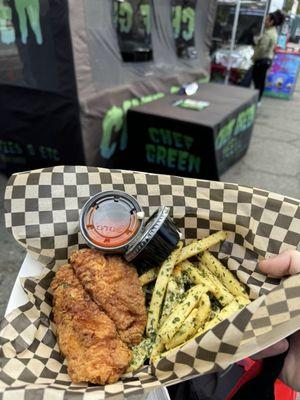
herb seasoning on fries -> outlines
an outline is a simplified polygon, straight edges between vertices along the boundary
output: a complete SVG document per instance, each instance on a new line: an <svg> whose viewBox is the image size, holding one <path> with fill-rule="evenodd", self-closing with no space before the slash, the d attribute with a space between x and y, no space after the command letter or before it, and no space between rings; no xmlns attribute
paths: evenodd
<svg viewBox="0 0 300 400"><path fill-rule="evenodd" d="M226 239L226 233L222 231L213 234L203 239L195 241L184 247L181 242L169 257L163 263L160 268L152 268L139 277L139 281L144 288L155 281L148 312L148 318L146 332L146 337L139 345L134 347L132 352L133 356L128 371L134 372L143 365L147 359L156 362L170 352L182 346L190 340L202 334L250 303L249 297L243 284L217 259L207 249Z"/></svg>

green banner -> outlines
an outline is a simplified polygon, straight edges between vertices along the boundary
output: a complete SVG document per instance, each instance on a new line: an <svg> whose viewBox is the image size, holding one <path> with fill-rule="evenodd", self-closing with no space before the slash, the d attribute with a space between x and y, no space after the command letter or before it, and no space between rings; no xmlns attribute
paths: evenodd
<svg viewBox="0 0 300 400"><path fill-rule="evenodd" d="M179 58L192 59L197 58L197 53L195 47L195 34L196 12L196 6L197 0L172 0L172 20L173 36L176 44L177 54Z"/></svg>

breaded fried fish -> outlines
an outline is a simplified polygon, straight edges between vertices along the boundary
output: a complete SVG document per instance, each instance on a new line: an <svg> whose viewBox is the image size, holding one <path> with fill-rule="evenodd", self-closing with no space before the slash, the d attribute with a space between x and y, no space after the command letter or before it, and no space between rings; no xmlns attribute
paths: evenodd
<svg viewBox="0 0 300 400"><path fill-rule="evenodd" d="M131 359L131 352L118 335L114 322L93 302L88 294L84 290L81 284L75 274L72 266L68 264L59 268L51 284L54 296L53 303L54 322L56 323L58 342L61 352L66 356L68 363L68 372L72 381L76 383L84 381L102 385L116 382L125 371Z"/></svg>
<svg viewBox="0 0 300 400"><path fill-rule="evenodd" d="M85 289L94 301L98 304L115 323L121 339L129 345L135 345L141 342L147 319L145 303L145 297L135 269L119 256L115 256L105 255L93 249L82 249L73 253L70 258L71 263L76 275Z"/></svg>

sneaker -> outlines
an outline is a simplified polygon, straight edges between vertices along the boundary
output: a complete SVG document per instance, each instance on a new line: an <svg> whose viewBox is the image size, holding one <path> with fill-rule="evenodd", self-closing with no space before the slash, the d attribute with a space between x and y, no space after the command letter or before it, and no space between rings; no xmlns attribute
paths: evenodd
<svg viewBox="0 0 300 400"><path fill-rule="evenodd" d="M257 101L257 107L261 107L262 103L260 100L258 103Z"/></svg>

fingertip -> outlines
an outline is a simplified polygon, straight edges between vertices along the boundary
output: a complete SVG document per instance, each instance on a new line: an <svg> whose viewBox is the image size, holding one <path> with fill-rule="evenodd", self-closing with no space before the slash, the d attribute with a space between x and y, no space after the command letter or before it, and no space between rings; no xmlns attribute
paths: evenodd
<svg viewBox="0 0 300 400"><path fill-rule="evenodd" d="M261 260L261 262L260 260L258 264L259 268L259 269L263 271L265 268L265 264L266 264L268 260Z"/></svg>
<svg viewBox="0 0 300 400"><path fill-rule="evenodd" d="M261 272L266 273L270 273L273 268L272 267L273 261L275 261L271 258L269 259L267 259L259 261L258 265Z"/></svg>
<svg viewBox="0 0 300 400"><path fill-rule="evenodd" d="M291 261L291 253L290 251L286 251L276 256L263 260L259 262L259 267L262 272L271 276L276 277L282 277L288 274L289 274L289 270Z"/></svg>
<svg viewBox="0 0 300 400"><path fill-rule="evenodd" d="M289 343L287 339L283 339L271 346L259 352L252 356L250 357L254 360L257 360L265 358L273 357L286 352L287 351L289 347Z"/></svg>
<svg viewBox="0 0 300 400"><path fill-rule="evenodd" d="M282 339L281 341L277 343L277 347L278 353L279 354L286 352L289 348L289 343L287 339Z"/></svg>

